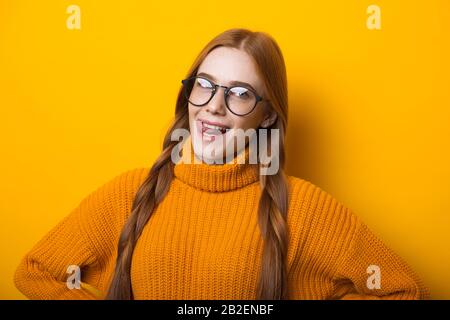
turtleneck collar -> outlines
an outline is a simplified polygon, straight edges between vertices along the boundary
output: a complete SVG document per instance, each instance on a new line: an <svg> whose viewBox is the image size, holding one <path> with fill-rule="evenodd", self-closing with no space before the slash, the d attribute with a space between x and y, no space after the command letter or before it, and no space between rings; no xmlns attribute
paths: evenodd
<svg viewBox="0 0 450 320"><path fill-rule="evenodd" d="M259 180L259 165L249 163L249 145L243 150L230 162L222 164L214 164L200 163L200 159L194 162L194 151L190 135L184 142L182 147L181 154L182 160L177 163L174 168L174 174L176 178L197 189L212 192L223 192L230 191L244 187ZM245 158L244 163L239 163L239 159ZM189 161L189 153L187 148L190 148L191 159Z"/></svg>

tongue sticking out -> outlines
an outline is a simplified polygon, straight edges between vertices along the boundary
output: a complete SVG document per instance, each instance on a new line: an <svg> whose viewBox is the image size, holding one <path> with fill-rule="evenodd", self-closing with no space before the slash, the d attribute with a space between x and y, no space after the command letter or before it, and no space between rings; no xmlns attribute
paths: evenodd
<svg viewBox="0 0 450 320"><path fill-rule="evenodd" d="M202 134L215 135L220 135L226 133L226 128L217 129L215 128L211 128L207 127L202 124Z"/></svg>
<svg viewBox="0 0 450 320"><path fill-rule="evenodd" d="M220 135L226 132L224 131L226 130L222 130L207 128L203 128L202 131L202 133L205 133L211 135Z"/></svg>
<svg viewBox="0 0 450 320"><path fill-rule="evenodd" d="M225 128L217 129L219 128L213 128L207 127L202 124L201 130L202 138L211 141L215 141L216 137L220 136L226 133L227 129Z"/></svg>

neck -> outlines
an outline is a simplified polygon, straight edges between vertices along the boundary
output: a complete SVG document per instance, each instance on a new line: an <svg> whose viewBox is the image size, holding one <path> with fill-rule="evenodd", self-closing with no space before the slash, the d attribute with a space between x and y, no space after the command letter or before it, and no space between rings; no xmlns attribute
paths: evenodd
<svg viewBox="0 0 450 320"><path fill-rule="evenodd" d="M241 188L255 182L259 181L259 165L249 163L249 147L247 146L236 154L233 159L223 164L219 164L213 165L205 163L194 154L191 137L184 141L182 148L181 160L175 165L174 172L176 178L197 189L210 192L222 192L229 191Z"/></svg>

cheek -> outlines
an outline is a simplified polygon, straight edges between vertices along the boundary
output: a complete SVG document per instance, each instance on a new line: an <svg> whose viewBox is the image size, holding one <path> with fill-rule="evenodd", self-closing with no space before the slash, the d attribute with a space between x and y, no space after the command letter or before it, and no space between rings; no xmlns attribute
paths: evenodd
<svg viewBox="0 0 450 320"><path fill-rule="evenodd" d="M199 113L201 108L198 108L194 106L189 105L188 113L189 115L189 130L195 142L199 136L198 128L196 122L197 117L198 119Z"/></svg>
<svg viewBox="0 0 450 320"><path fill-rule="evenodd" d="M188 112L190 119L191 117L194 113L194 111L193 107L189 104L188 105Z"/></svg>
<svg viewBox="0 0 450 320"><path fill-rule="evenodd" d="M189 104L188 111L189 119L189 123L192 124L195 119L198 112L198 110L194 107L193 107L190 105Z"/></svg>
<svg viewBox="0 0 450 320"><path fill-rule="evenodd" d="M236 117L236 124L240 124L237 127L241 128L245 130L250 129L258 129L260 126L263 120L265 115L265 111L264 110L261 106L257 106L255 110L253 110L253 112L246 116L242 117Z"/></svg>
<svg viewBox="0 0 450 320"><path fill-rule="evenodd" d="M241 119L237 119L234 123L235 124L235 128L240 128L244 130L253 129L251 128L256 129L258 128L260 123L259 121L259 117L255 117L257 116L255 115L252 117L241 117Z"/></svg>

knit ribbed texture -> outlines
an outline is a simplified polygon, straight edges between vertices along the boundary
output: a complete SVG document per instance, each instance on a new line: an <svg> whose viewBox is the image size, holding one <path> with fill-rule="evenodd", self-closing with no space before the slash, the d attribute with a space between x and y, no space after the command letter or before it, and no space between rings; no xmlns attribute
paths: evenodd
<svg viewBox="0 0 450 320"><path fill-rule="evenodd" d="M174 170L175 177L165 198L155 210L137 242L133 256L131 272L134 299L255 299L263 243L257 222L258 201L262 191L253 165L230 163L219 165L177 163ZM429 299L429 291L405 262L372 233L352 211L323 190L304 179L288 176L289 198L288 224L290 235L287 262L290 299ZM120 232L129 214L135 193L148 174L150 168L138 168L122 173L89 194L77 207L26 254L16 271L14 279L16 286L23 294L32 299L101 299L106 292L112 275L117 254L117 244ZM66 284L69 265L80 265L82 282L100 290L98 296L90 288L69 289ZM381 273L381 289L369 289L367 285L369 265L379 266Z"/></svg>

